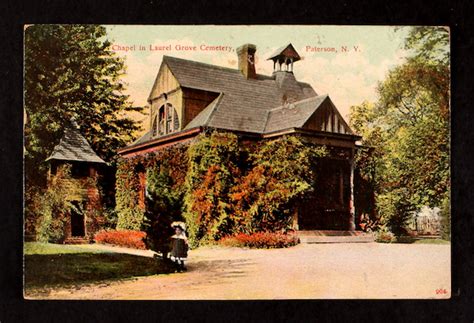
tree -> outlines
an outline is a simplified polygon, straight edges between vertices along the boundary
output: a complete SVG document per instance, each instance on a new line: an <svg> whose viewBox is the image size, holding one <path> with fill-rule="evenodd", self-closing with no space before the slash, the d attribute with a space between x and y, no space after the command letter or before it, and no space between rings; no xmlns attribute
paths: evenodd
<svg viewBox="0 0 474 323"><path fill-rule="evenodd" d="M362 159L365 164L374 167L377 197L377 207L383 221L396 234L400 234L410 212L426 205L433 207L440 206L449 195L450 180L449 103L450 94L449 43L449 33L445 28L429 27L415 27L410 31L404 46L412 53L403 64L392 69L384 81L380 82L377 89L379 100L374 103L365 102L358 106L351 107L351 124L357 133L362 135L364 144L375 148L373 155L373 163L368 163Z"/></svg>
<svg viewBox="0 0 474 323"><path fill-rule="evenodd" d="M149 249L160 252L163 256L166 259L169 251L169 237L174 233L171 225L173 221L183 220L181 215L182 209L184 190L177 186L170 174L170 171L167 165L163 163L147 170L147 186L146 211L144 215L144 222L142 226L144 230L147 234L146 243Z"/></svg>
<svg viewBox="0 0 474 323"><path fill-rule="evenodd" d="M450 55L449 46L449 28L442 26L415 26L417 27L412 27L405 41L405 49L412 51L413 54L410 59L420 60L433 65L440 65L449 66Z"/></svg>
<svg viewBox="0 0 474 323"><path fill-rule="evenodd" d="M25 165L27 185L44 185L46 170L45 160L61 137L65 124L74 117L82 133L100 157L108 161L113 160L117 149L133 139L134 134L140 127L124 114L128 111L141 111L141 108L132 107L127 96L123 94L124 85L120 78L125 71L124 61L110 50L111 43L107 40L105 27L94 25L33 25L25 29L25 64L24 101L27 120L25 127Z"/></svg>

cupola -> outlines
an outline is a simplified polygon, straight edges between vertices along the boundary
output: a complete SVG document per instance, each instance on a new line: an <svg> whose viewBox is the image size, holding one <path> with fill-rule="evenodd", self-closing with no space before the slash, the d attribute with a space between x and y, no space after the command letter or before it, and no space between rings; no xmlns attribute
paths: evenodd
<svg viewBox="0 0 474 323"><path fill-rule="evenodd" d="M267 59L272 60L274 64L273 73L281 71L289 72L293 72L293 63L301 59L301 58L291 43L278 49Z"/></svg>

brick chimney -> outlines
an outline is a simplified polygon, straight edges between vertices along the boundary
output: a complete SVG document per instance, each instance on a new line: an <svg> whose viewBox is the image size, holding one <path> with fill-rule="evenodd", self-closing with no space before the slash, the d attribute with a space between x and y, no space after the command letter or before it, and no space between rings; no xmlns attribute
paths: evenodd
<svg viewBox="0 0 474 323"><path fill-rule="evenodd" d="M249 78L255 79L256 77L255 62L255 58L256 46L252 44L245 44L237 48L238 62L238 67L241 72L246 79L251 79Z"/></svg>

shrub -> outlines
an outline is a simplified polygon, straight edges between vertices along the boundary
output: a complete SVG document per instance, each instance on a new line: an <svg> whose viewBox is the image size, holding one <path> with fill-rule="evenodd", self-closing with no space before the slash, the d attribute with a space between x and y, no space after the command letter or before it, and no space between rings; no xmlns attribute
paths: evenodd
<svg viewBox="0 0 474 323"><path fill-rule="evenodd" d="M124 247L132 248L137 249L146 250L144 239L146 238L146 233L142 231L130 230L111 230L107 231L103 230L97 233L94 238L96 243L105 244L109 244Z"/></svg>
<svg viewBox="0 0 474 323"><path fill-rule="evenodd" d="M442 239L449 241L451 240L451 215L450 204L449 191L447 195L443 200L442 202L441 213L441 233Z"/></svg>
<svg viewBox="0 0 474 323"><path fill-rule="evenodd" d="M396 242L396 238L394 234L386 229L387 228L383 228L381 229L375 233L375 240L376 242L385 243L389 243Z"/></svg>
<svg viewBox="0 0 474 323"><path fill-rule="evenodd" d="M147 170L147 187L146 210L143 225L143 229L147 234L145 242L148 248L162 254L166 259L170 248L170 237L174 231L170 226L173 221L181 220L182 198L183 195L179 185L175 185L174 179L172 178L168 167L162 165L152 167Z"/></svg>
<svg viewBox="0 0 474 323"><path fill-rule="evenodd" d="M395 189L389 192L382 194L377 197L377 207L383 225L396 236L405 235L407 232L406 228L408 220L412 217L412 213L415 209L410 200L410 196L408 190L402 188L398 189Z"/></svg>
<svg viewBox="0 0 474 323"><path fill-rule="evenodd" d="M236 247L261 248L284 248L288 247L293 246L299 243L299 240L296 234L289 234L270 232L259 232L250 234L241 233L233 236L228 236L221 239L218 243L225 246Z"/></svg>

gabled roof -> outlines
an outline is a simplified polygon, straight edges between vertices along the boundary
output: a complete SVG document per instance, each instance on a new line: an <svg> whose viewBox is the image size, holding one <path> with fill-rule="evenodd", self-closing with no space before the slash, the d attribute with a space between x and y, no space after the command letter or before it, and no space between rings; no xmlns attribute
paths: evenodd
<svg viewBox="0 0 474 323"><path fill-rule="evenodd" d="M163 60L177 80L181 87L203 90L223 94L214 107L202 112L197 116L198 120L192 124L201 123L205 119L208 126L230 130L254 132L260 133L264 131L268 110L281 105L286 92L273 77L257 74L256 79L247 79L236 69L226 68L172 57L164 56ZM293 76L292 87L297 87L300 91L293 91L296 95L295 100L302 100L317 94L308 84L296 81ZM212 109L212 115L209 119L204 116ZM293 75L288 72L288 77L292 77Z"/></svg>
<svg viewBox="0 0 474 323"><path fill-rule="evenodd" d="M329 98L327 94L310 98L293 103L283 105L269 111L267 122L264 133L280 130L287 128L302 128L307 121L315 112L324 101Z"/></svg>
<svg viewBox="0 0 474 323"><path fill-rule="evenodd" d="M73 122L65 127L63 135L58 145L55 146L53 151L51 155L45 161L56 159L54 160L76 161L99 163L105 163L93 150L90 145L87 141L81 134L77 128L77 125Z"/></svg>
<svg viewBox="0 0 474 323"><path fill-rule="evenodd" d="M129 145L132 146L138 145L140 144L148 141L152 139L152 130L150 130L136 140L131 144Z"/></svg>
<svg viewBox="0 0 474 323"><path fill-rule="evenodd" d="M168 56L164 56L161 66L149 97L149 102L161 95L162 89L158 88L160 74L166 66L176 80L178 87L217 93L219 95L211 102L179 132L158 137L152 137L152 131L148 132L128 147L139 146L161 139L165 140L169 136L178 136L199 127L206 127L225 130L244 132L263 135L282 130L293 128L306 128L322 132L333 132L344 135L354 135L351 130L327 95L319 96L309 84L297 81L292 72L286 71L275 71L272 76L257 74L255 78L245 78L238 69L222 67ZM329 113L337 125L337 129L333 131L325 126ZM277 56L283 52L294 50L293 46L290 44L279 49ZM313 116L317 117L313 123Z"/></svg>
<svg viewBox="0 0 474 323"><path fill-rule="evenodd" d="M202 111L189 123L188 124L184 129L190 129L199 126L207 126L210 120L213 113L214 112L221 101L224 94L221 93L217 98L213 101Z"/></svg>

